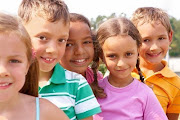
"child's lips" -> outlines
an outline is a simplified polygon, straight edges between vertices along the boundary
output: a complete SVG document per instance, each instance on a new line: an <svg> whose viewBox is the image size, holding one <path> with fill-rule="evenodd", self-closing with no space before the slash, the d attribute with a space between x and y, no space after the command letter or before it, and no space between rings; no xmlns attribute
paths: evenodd
<svg viewBox="0 0 180 120"><path fill-rule="evenodd" d="M124 68L126 69L120 69L116 71L120 72L124 72L129 68Z"/></svg>
<svg viewBox="0 0 180 120"><path fill-rule="evenodd" d="M157 57L162 53L160 52L158 53L147 53L148 56L153 57Z"/></svg>
<svg viewBox="0 0 180 120"><path fill-rule="evenodd" d="M54 62L55 60L55 58L45 57L41 57L43 61L50 64Z"/></svg>
<svg viewBox="0 0 180 120"><path fill-rule="evenodd" d="M4 82L5 83L0 83L0 89L5 89L9 87L12 83Z"/></svg>

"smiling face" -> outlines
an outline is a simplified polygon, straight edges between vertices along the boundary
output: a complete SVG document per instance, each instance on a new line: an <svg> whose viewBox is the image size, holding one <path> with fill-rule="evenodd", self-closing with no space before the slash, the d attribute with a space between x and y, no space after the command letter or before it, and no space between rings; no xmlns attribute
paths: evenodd
<svg viewBox="0 0 180 120"><path fill-rule="evenodd" d="M25 82L25 77L28 71L29 65L29 63L27 57L27 53L26 55L27 50L25 45L19 38L16 34L12 33L8 34L4 33L1 33L0 36L0 101L3 101L9 99L9 98L14 96L17 95L17 94L23 86Z"/></svg>
<svg viewBox="0 0 180 120"><path fill-rule="evenodd" d="M141 25L138 25L137 27L142 37L142 45L140 49L140 54L141 62L144 62L153 65L162 63L161 62L161 61L165 56L168 50L170 44L172 40L172 32L170 33L168 33L165 27L159 22L156 22L152 23L145 23Z"/></svg>
<svg viewBox="0 0 180 120"><path fill-rule="evenodd" d="M104 56L104 60L108 70L110 71L110 77L117 80L117 79L121 80L128 81L132 79L131 74L132 70L135 68L138 56L138 50L136 40L133 40L132 37L128 36L129 35L123 36L118 35L120 36L115 36L107 38L104 43L102 47Z"/></svg>
<svg viewBox="0 0 180 120"><path fill-rule="evenodd" d="M69 70L72 71L79 73L83 75L85 75L85 72L88 66L89 66L93 59L94 53L93 40L92 42L91 32L89 27L86 23L82 22L71 22L70 25L70 29L69 38L67 42L66 50L64 55L60 62L60 63L64 68Z"/></svg>
<svg viewBox="0 0 180 120"><path fill-rule="evenodd" d="M50 22L40 17L36 16L37 17L32 17L31 21L25 24L25 27L28 32L29 33L32 40L33 49L35 50L37 59L39 63L40 69L40 71L45 72L50 72L59 61L62 57L64 55L66 44L69 34L69 24L64 24L63 20L58 21L54 22Z"/></svg>

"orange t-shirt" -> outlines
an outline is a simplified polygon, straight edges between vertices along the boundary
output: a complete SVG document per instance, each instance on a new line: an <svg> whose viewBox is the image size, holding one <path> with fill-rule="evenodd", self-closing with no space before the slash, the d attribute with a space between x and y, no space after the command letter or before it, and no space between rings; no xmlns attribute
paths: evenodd
<svg viewBox="0 0 180 120"><path fill-rule="evenodd" d="M143 73L144 78L145 76L145 83L153 89L153 91L158 99L166 114L167 113L180 113L180 77L171 70L170 69L167 64L167 62L163 60L162 63L165 67L160 71L159 71L154 74L150 76L146 77L147 76ZM136 69L132 72L132 76L138 79L139 79L139 76L137 71Z"/></svg>

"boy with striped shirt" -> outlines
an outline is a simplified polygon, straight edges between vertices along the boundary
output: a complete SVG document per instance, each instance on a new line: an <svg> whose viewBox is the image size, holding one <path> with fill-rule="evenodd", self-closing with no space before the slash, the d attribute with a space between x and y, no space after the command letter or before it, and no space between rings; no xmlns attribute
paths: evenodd
<svg viewBox="0 0 180 120"><path fill-rule="evenodd" d="M64 54L67 40L69 35L69 13L66 5L63 1L59 0L23 0L19 8L19 15L22 19L24 25L30 35L32 41L33 47L34 52L39 63L39 86L40 86L39 90L40 96L49 100L65 112L68 117L72 120L81 119L88 120L92 120L92 115L101 112L100 107L92 92L92 91L85 78L79 74L66 70L62 67L58 63Z"/></svg>

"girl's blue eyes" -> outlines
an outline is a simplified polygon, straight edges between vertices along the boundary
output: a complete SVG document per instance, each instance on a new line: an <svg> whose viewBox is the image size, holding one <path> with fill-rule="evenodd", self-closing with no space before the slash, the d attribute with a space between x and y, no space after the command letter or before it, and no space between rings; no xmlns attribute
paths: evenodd
<svg viewBox="0 0 180 120"><path fill-rule="evenodd" d="M15 60L10 60L10 63L20 63L20 61L18 60L13 59Z"/></svg>

